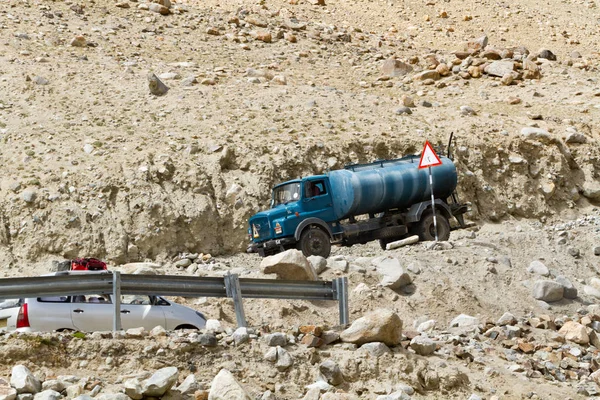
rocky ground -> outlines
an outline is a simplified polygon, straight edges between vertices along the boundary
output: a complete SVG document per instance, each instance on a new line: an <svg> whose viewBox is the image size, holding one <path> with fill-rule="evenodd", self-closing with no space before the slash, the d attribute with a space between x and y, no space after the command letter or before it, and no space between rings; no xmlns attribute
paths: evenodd
<svg viewBox="0 0 600 400"><path fill-rule="evenodd" d="M600 167L597 2L548 0L542 9L537 3L481 1L476 4L454 1L350 2L291 0L287 2L173 1L170 7L130 1L5 1L0 7L0 256L4 277L47 273L52 261L89 255L107 260L113 269L130 262L149 261L159 264L158 272L212 276L234 271L243 276L264 277L258 256L245 254L247 218L267 206L270 187L277 182L361 162L419 152L426 139L442 148L453 131L460 197L471 204L471 229L453 231L449 243L433 249L421 243L383 253L376 244L335 249L319 279L349 277L351 322L380 309L388 309L404 323L398 343L363 346L339 341L309 348L299 327L312 325L339 333L337 305L296 301L246 300L245 305L250 327L248 342L235 344L235 317L230 301L218 299L178 299L218 320L222 329L200 333L154 333L77 338L64 334L2 337L2 374L9 382L13 365L24 364L44 382L65 375L54 389L80 385L71 395L119 392L130 377L142 382L161 367L177 366L179 383L192 372L199 384L186 392L209 397L212 381L222 368L229 371L254 399L269 390L281 400L306 397L329 359L340 368L341 376L327 372L336 368L326 364L324 397L370 398L393 393L414 398L582 398L597 395L597 344L600 252ZM268 331L285 333L286 344L266 359ZM472 317L461 327L450 326L460 314ZM289 355L294 365L278 368L276 361ZM192 252L206 255L187 263Z"/></svg>

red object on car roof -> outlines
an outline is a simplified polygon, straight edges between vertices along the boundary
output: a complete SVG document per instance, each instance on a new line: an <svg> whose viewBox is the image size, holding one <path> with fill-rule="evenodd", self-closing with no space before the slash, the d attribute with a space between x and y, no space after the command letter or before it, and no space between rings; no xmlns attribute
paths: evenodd
<svg viewBox="0 0 600 400"><path fill-rule="evenodd" d="M71 261L71 270L88 270L92 271L103 270L107 270L107 264L99 259L93 258L78 258Z"/></svg>

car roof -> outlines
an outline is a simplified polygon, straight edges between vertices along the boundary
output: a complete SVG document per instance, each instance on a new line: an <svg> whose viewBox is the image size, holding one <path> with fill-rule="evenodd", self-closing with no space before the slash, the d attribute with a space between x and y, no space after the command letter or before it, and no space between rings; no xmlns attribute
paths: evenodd
<svg viewBox="0 0 600 400"><path fill-rule="evenodd" d="M55 276L74 275L95 274L111 274L112 272L113 271L101 270L96 271L84 270L78 270L74 271L68 270L70 271L59 271L41 275L42 276Z"/></svg>

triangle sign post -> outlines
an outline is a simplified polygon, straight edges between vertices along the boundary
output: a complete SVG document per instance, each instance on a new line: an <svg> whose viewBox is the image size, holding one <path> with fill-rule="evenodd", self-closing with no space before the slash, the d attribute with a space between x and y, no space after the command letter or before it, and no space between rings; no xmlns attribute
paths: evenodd
<svg viewBox="0 0 600 400"><path fill-rule="evenodd" d="M420 169L429 167L438 166L442 164L442 162L433 149L430 143L426 141L422 152L418 168Z"/></svg>
<svg viewBox="0 0 600 400"><path fill-rule="evenodd" d="M437 244L438 241L437 219L435 209L435 200L433 188L433 182L431 170L431 167L442 165L442 161L435 152L429 141L426 141L422 152L418 167L419 169L428 168L429 174L429 182L431 194L431 206L433 214L433 218L435 235L435 240Z"/></svg>

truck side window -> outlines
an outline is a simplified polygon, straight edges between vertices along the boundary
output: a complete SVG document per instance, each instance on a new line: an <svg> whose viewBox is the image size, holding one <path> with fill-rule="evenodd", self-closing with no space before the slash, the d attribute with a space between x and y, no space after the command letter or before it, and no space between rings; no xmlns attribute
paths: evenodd
<svg viewBox="0 0 600 400"><path fill-rule="evenodd" d="M305 198L309 198L325 194L327 193L326 190L325 184L323 180L319 180L321 181L307 181L305 187Z"/></svg>

